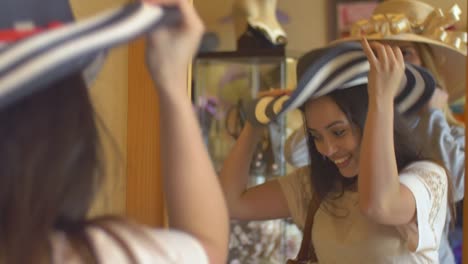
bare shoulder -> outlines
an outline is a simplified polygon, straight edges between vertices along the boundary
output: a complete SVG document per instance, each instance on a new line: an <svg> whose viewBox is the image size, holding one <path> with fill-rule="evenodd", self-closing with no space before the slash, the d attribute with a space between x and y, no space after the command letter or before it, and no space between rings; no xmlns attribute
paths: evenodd
<svg viewBox="0 0 468 264"><path fill-rule="evenodd" d="M123 221L119 222L110 221L91 226L86 229L86 233L98 258L98 263L190 263L188 258L199 260L197 263L208 263L208 258L200 242L188 234L176 230L158 229ZM59 263L81 263L79 254L73 251L69 238L63 233L56 233L53 237L54 259Z"/></svg>

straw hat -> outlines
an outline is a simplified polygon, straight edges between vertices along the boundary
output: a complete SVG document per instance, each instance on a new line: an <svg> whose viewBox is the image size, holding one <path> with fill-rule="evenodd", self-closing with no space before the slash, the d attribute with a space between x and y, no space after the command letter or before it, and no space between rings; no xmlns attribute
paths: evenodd
<svg viewBox="0 0 468 264"><path fill-rule="evenodd" d="M361 35L365 35L367 39L373 40L397 41L423 43L428 44L431 48L434 54L436 66L444 78L450 97L451 102L465 95L466 83L467 32L449 30L460 20L461 10L457 5L452 6L449 10L443 10L439 8L435 8L428 4L420 1L412 0L389 0L381 3L376 7L371 18L358 21L353 25L349 37L337 40L332 43L359 40Z"/></svg>
<svg viewBox="0 0 468 264"><path fill-rule="evenodd" d="M360 43L354 42L345 42L310 51L303 56L298 60L297 69L297 77L298 81L297 86L290 94L286 94L273 96L268 95L260 97L250 104L247 110L248 115L248 119L251 123L264 125L292 110L296 109L302 105L311 98L315 98L326 95L338 89L348 89L360 85L367 84L370 65ZM400 85L395 101L396 107L401 113L410 114L418 110L428 102L434 92L435 86L435 81L431 74L423 68L407 63L405 65L405 74L403 80Z"/></svg>
<svg viewBox="0 0 468 264"><path fill-rule="evenodd" d="M78 21L74 21L67 0L43 0L37 12L34 5L28 6L20 5L32 0L15 0L15 5L8 1L0 3L0 10L17 15L10 15L0 19L0 28L4 34L0 34L0 60L0 107L4 107L9 104L71 74L83 72L95 59L97 55L111 48L129 41L141 35L154 29L161 24L177 21L179 17L177 10L170 8L162 8L154 5L137 2L130 4ZM28 20L34 27L25 31L14 26L14 21ZM56 8L43 8L44 5L48 7L52 6ZM54 22L53 26L48 26L50 22Z"/></svg>

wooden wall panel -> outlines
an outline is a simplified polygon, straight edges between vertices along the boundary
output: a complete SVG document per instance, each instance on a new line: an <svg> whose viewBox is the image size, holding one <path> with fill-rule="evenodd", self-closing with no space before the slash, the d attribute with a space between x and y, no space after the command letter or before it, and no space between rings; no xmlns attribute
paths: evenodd
<svg viewBox="0 0 468 264"><path fill-rule="evenodd" d="M156 106L158 102L157 96L151 79L147 71L144 56L144 40L140 39L129 46L128 113L128 127L127 148L128 152L127 175L127 194L126 205L127 209L126 214L140 222L154 226L164 226L164 207L162 189L162 184L160 176L159 131L159 113Z"/></svg>
<svg viewBox="0 0 468 264"><path fill-rule="evenodd" d="M124 214L140 222L156 226L164 226L164 207L160 176L159 145L159 115L156 108L157 99L152 82L146 70L144 59L144 44L142 39L127 46L112 51L107 58L102 71L92 89L92 97L98 113L110 133L112 140L105 140L104 144L105 150L107 179L101 192L92 210L92 215L99 215L109 213ZM131 1L127 0L105 0L101 1L81 0L70 0L75 15L79 18L83 18L112 7L118 6ZM109 135L104 134L103 138L108 138Z"/></svg>
<svg viewBox="0 0 468 264"><path fill-rule="evenodd" d="M128 110L127 154L128 160L127 166L126 197L126 215L141 222L153 226L167 226L167 221L164 206L164 202L161 175L159 132L159 112L157 108L158 98L154 89L154 85L146 68L144 53L145 49L144 38L130 44L129 47ZM191 69L189 67L188 72L190 78Z"/></svg>

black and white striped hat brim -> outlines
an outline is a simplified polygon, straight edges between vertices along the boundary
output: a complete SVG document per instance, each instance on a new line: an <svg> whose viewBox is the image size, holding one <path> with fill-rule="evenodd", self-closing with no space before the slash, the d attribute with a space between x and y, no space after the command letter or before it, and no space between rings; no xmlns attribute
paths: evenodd
<svg viewBox="0 0 468 264"><path fill-rule="evenodd" d="M314 50L306 54L299 59L297 69L298 81L296 89L289 95L282 95L278 97L271 96L267 96L256 99L248 111L250 114L250 121L261 124L266 124L284 114L303 105L307 100L325 95L330 93L337 89L345 89L368 83L368 75L370 66L364 51L359 43L348 42L326 47L321 49ZM405 63L405 74L400 86L395 102L397 108L401 113L408 114L420 109L430 98L435 88L435 80L425 69L411 64Z"/></svg>
<svg viewBox="0 0 468 264"><path fill-rule="evenodd" d="M179 19L178 11L170 8L162 8L154 5L143 3L132 3L111 11L106 12L84 20L67 24L59 28L47 31L3 47L0 51L0 108L72 73L81 71L100 53L120 44L125 43L145 33L155 29L159 25L167 23L173 23Z"/></svg>

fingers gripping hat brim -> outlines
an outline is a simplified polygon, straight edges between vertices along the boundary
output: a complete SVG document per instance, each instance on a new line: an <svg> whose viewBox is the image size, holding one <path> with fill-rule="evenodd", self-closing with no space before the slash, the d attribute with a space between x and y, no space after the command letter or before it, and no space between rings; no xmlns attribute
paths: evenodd
<svg viewBox="0 0 468 264"><path fill-rule="evenodd" d="M263 96L261 97L256 99L252 101L247 103L246 108L246 113L247 113L246 117L248 121L252 124L257 126L262 125L268 124L272 119L273 118L269 117L266 110L270 104L275 98L274 96Z"/></svg>
<svg viewBox="0 0 468 264"><path fill-rule="evenodd" d="M297 68L298 80L297 86L290 96L279 101L274 98L270 98L266 101L260 98L255 101L262 104L254 104L251 119L255 119L261 124L266 124L286 113L303 105L307 100L326 95L338 89L346 89L369 83L367 78L370 68L369 63L365 54L360 44L349 42L326 47L321 49L313 50L299 59ZM405 74L403 79L400 84L399 90L395 102L397 109L404 114L409 114L421 108L430 98L435 88L435 82L433 77L423 68L409 64L405 64ZM273 112L271 104L276 104Z"/></svg>
<svg viewBox="0 0 468 264"><path fill-rule="evenodd" d="M77 22L71 23L59 28L42 33L7 46L0 50L0 108L41 88L72 73L81 71L100 53L118 45L125 43L163 24L173 23L179 19L179 14L177 10L170 8L165 8L143 3L135 3Z"/></svg>
<svg viewBox="0 0 468 264"><path fill-rule="evenodd" d="M278 114L283 108L284 103L291 97L285 93L284 95L272 96L269 95L260 97L248 103L247 102L246 116L247 120L252 124L258 126L266 125L276 118Z"/></svg>

